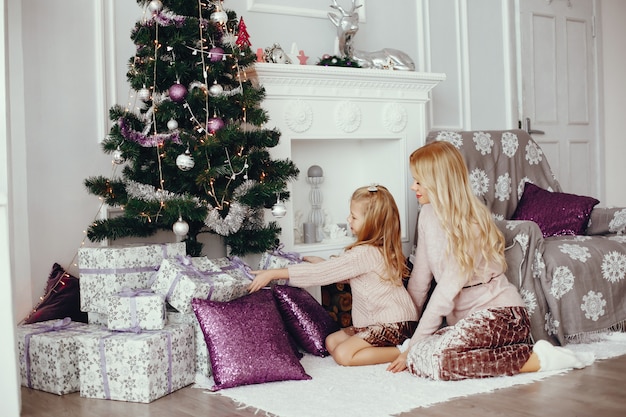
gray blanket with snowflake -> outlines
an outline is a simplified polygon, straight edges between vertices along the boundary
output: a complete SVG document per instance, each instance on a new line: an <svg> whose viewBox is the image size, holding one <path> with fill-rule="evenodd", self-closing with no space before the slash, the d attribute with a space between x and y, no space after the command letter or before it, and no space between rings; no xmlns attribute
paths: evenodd
<svg viewBox="0 0 626 417"><path fill-rule="evenodd" d="M563 345L573 341L586 340L590 335L607 330L624 330L626 325L626 235L609 233L611 221L626 214L626 209L595 208L586 236L556 236L544 238L536 223L528 221L498 221L498 225L505 235L507 248L505 253L508 265L507 276L518 288L530 313L533 340L546 339Z"/></svg>

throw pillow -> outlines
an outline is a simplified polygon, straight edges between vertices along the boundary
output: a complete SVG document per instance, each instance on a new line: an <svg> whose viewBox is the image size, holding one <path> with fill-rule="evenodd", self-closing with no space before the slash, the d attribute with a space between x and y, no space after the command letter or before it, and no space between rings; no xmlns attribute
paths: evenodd
<svg viewBox="0 0 626 417"><path fill-rule="evenodd" d="M25 324L30 324L45 321L70 317L72 321L81 322L87 322L87 313L80 310L80 303L79 282L78 278L67 273L63 267L57 263L54 263L46 283L45 293L40 302L23 322Z"/></svg>
<svg viewBox="0 0 626 417"><path fill-rule="evenodd" d="M590 197L558 192L551 192L543 189L527 181L521 198L511 220L530 220L535 222L539 225L544 237L563 235L581 235L585 233L591 212L600 200Z"/></svg>
<svg viewBox="0 0 626 417"><path fill-rule="evenodd" d="M273 285L272 290L279 310L283 318L285 325L298 344L307 352L314 355L323 357L329 354L325 346L325 340L328 335L339 330L339 325L334 321L326 310L315 299L309 292L302 288L294 287L286 285Z"/></svg>
<svg viewBox="0 0 626 417"><path fill-rule="evenodd" d="M192 300L193 309L205 338L215 381L212 391L244 385L287 380L306 380L311 378L304 370L289 341L289 336L276 305L271 290L267 289L252 293L231 301L225 302L197 299Z"/></svg>

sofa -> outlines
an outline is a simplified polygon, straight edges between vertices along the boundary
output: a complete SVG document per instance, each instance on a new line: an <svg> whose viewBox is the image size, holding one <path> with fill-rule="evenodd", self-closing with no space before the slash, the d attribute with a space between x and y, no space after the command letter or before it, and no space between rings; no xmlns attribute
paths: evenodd
<svg viewBox="0 0 626 417"><path fill-rule="evenodd" d="M460 150L467 164L473 191L490 209L506 240L507 277L519 289L530 314L533 340L545 339L561 345L589 340L599 333L610 331L624 331L626 323L626 208L603 208L596 198L563 192L540 146L523 130L489 131L430 131L425 142L441 140L449 141Z"/></svg>

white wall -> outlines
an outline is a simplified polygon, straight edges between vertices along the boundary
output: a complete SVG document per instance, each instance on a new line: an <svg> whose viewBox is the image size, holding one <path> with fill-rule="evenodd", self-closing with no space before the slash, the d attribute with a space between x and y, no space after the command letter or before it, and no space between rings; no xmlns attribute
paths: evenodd
<svg viewBox="0 0 626 417"><path fill-rule="evenodd" d="M626 66L626 55L624 47L624 39L626 39L626 27L624 23L626 16L626 2L622 0L601 0L601 9L600 22L602 30L602 43L603 65L602 72L604 88L604 111L605 167L605 193L607 206L626 206L626 188L623 181L626 171L624 167L624 157L626 153L626 141L624 137L624 117L626 113L626 78L623 73Z"/></svg>

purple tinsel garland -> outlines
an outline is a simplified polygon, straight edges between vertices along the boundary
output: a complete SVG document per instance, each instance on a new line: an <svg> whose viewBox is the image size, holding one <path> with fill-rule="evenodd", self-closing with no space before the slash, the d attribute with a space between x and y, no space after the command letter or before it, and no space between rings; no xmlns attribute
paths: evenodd
<svg viewBox="0 0 626 417"><path fill-rule="evenodd" d="M155 147L161 145L167 140L171 141L178 144L182 144L178 132L163 134L156 134L147 136L137 131L132 130L125 120L124 118L120 118L118 122L120 128L120 132L125 139L138 143L143 147Z"/></svg>

